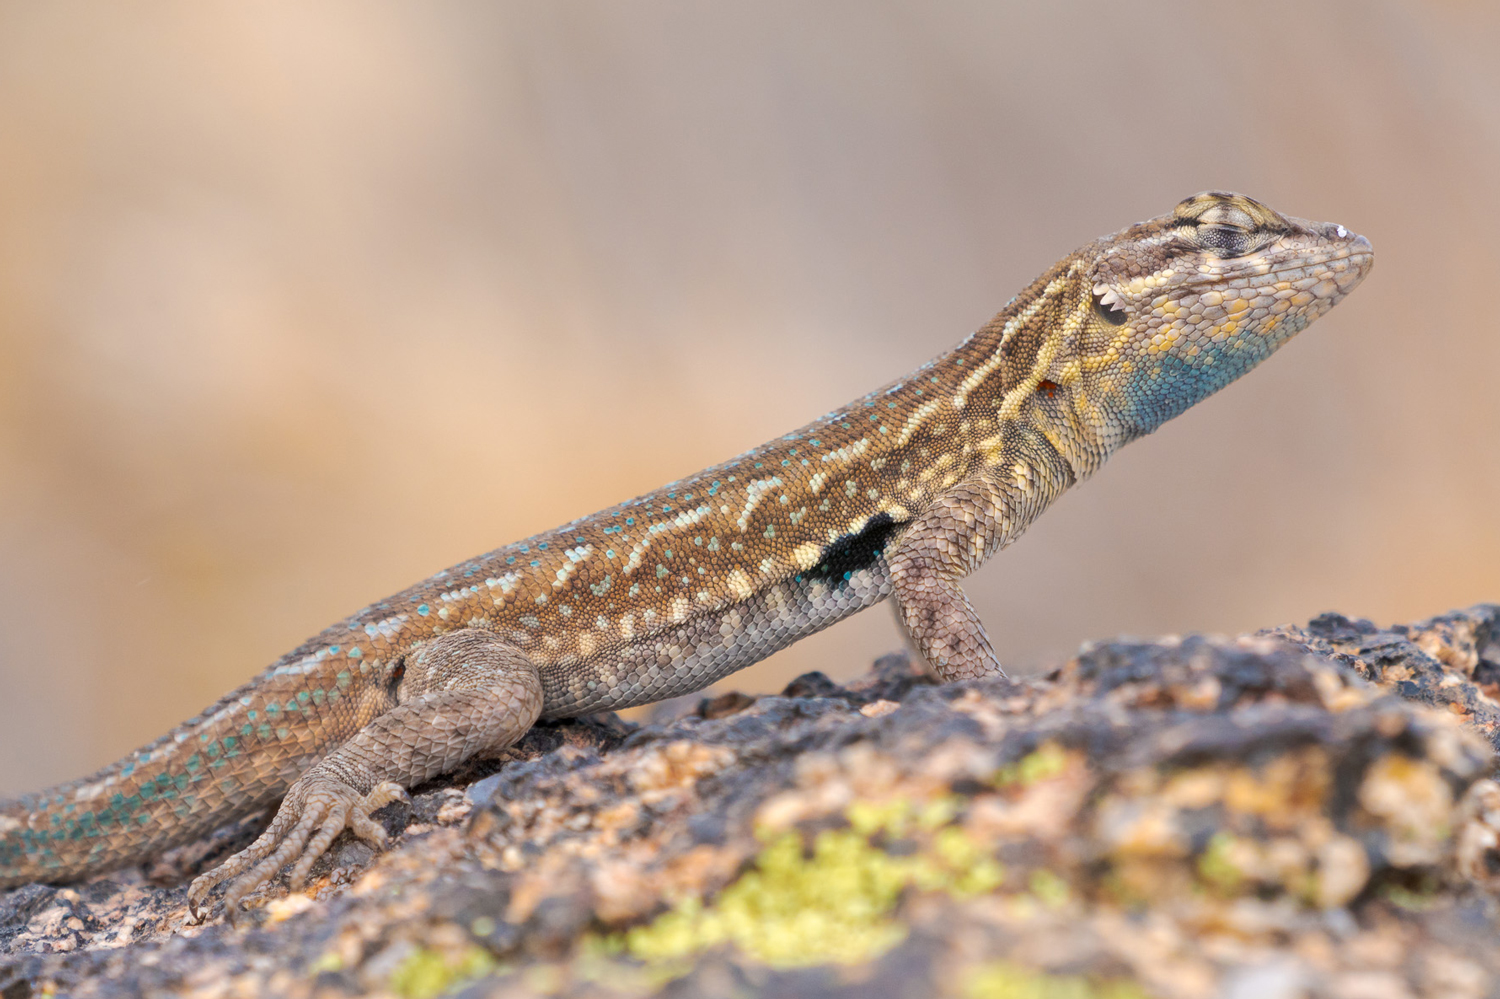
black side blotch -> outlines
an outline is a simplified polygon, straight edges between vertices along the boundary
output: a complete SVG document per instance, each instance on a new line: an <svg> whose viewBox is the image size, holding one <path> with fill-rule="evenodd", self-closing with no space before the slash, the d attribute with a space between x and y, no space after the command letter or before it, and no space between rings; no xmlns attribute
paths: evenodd
<svg viewBox="0 0 1500 999"><path fill-rule="evenodd" d="M821 561L801 576L806 580L825 580L836 586L844 584L853 572L870 567L882 556L898 524L888 512L881 512L870 519L861 531L840 537L825 548Z"/></svg>

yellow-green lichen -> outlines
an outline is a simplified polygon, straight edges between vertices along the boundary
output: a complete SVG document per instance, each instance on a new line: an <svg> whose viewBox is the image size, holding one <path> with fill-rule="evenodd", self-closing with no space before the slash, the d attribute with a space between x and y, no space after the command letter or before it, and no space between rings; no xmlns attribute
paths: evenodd
<svg viewBox="0 0 1500 999"><path fill-rule="evenodd" d="M1197 868L1200 880L1220 894L1226 896L1234 894L1245 879L1243 873L1233 861L1232 856L1236 838L1225 832L1218 832L1211 837L1205 849L1198 859Z"/></svg>
<svg viewBox="0 0 1500 999"><path fill-rule="evenodd" d="M418 949L403 961L391 975L389 983L391 991L405 999L431 999L492 971L496 966L494 959L482 948L472 946L457 954L447 954L428 948Z"/></svg>
<svg viewBox="0 0 1500 999"><path fill-rule="evenodd" d="M1435 879L1423 879L1412 886L1390 883L1381 886L1378 893L1392 904L1409 911L1420 912L1432 909L1439 902L1440 883Z"/></svg>
<svg viewBox="0 0 1500 999"><path fill-rule="evenodd" d="M908 887L966 896L993 890L1003 881L1003 868L959 826L945 825L958 811L955 803L942 801L919 808L900 800L883 803L858 802L845 811L851 827L818 833L808 856L801 835L793 830L771 836L752 869L726 888L711 907L690 899L648 925L624 933L624 951L648 963L680 961L716 945L732 943L750 957L773 967L862 962L877 957L904 939L906 929L892 917L900 893ZM913 832L913 852L897 856L874 844L871 837L899 838Z"/></svg>
<svg viewBox="0 0 1500 999"><path fill-rule="evenodd" d="M1066 904L1070 894L1067 882L1054 872L1044 869L1038 869L1031 874L1028 885L1033 896L1044 905L1054 909L1059 908Z"/></svg>
<svg viewBox="0 0 1500 999"><path fill-rule="evenodd" d="M992 962L978 967L967 978L963 994L970 999L1146 999L1147 993L1137 984L1128 980L1076 975L1055 975L1028 969L1009 962Z"/></svg>
<svg viewBox="0 0 1500 999"><path fill-rule="evenodd" d="M1027 787L1040 781L1060 775L1067 767L1067 752L1054 742L1047 742L1033 752L1015 762L1002 767L993 775L992 782L996 787L1003 788L1015 786Z"/></svg>

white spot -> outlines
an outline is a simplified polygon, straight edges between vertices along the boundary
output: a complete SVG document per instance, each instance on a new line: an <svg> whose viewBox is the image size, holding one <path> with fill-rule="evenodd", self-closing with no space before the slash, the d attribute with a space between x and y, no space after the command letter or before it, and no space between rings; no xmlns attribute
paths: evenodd
<svg viewBox="0 0 1500 999"><path fill-rule="evenodd" d="M728 575L726 582L731 592L741 599L747 599L755 594L754 587L746 573L741 568L735 568Z"/></svg>
<svg viewBox="0 0 1500 999"><path fill-rule="evenodd" d="M750 516L767 492L784 484L779 477L751 481L746 491L746 503L738 520L737 524L742 532L747 530Z"/></svg>
<svg viewBox="0 0 1500 999"><path fill-rule="evenodd" d="M857 441L822 456L820 461L843 463L859 457L868 449L870 442L868 438L862 438Z"/></svg>
<svg viewBox="0 0 1500 999"><path fill-rule="evenodd" d="M509 572L502 576L497 578L489 578L485 580L486 586L492 590L497 587L500 588L502 596L507 595L515 588L515 584L520 578L520 574L515 572Z"/></svg>

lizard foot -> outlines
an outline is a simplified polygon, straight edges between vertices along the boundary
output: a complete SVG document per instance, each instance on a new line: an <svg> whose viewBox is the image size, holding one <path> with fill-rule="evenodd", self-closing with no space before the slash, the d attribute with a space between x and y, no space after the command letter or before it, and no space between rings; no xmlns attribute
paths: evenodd
<svg viewBox="0 0 1500 999"><path fill-rule="evenodd" d="M292 785L270 826L248 847L194 880L188 890L188 907L195 920L201 922L206 916L199 909L209 893L221 883L229 883L223 898L225 914L232 924L237 918L240 901L275 875L282 867L296 859L288 880L291 890L300 889L312 865L345 827L378 847L385 845L388 838L384 828L370 817L370 813L394 801L408 798L404 789L394 782L385 781L366 794L333 777L309 773Z"/></svg>

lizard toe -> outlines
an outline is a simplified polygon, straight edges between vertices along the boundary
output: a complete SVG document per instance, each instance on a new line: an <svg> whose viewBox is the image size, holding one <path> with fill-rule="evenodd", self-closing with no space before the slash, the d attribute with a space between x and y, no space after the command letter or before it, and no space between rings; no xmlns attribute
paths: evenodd
<svg viewBox="0 0 1500 999"><path fill-rule="evenodd" d="M395 801L405 801L409 804L411 799L403 787L393 781L386 781L375 787L349 815L348 826L356 835L378 847L383 847L388 843L389 837L384 827L372 818L370 814Z"/></svg>
<svg viewBox="0 0 1500 999"><path fill-rule="evenodd" d="M289 791L271 825L251 845L193 881L188 893L188 906L195 920L203 921L203 902L218 885L226 884L223 901L225 914L233 923L238 915L239 903L290 864L289 887L295 891L302 887L314 863L345 827L378 846L384 846L388 838L383 827L368 814L390 802L406 798L406 791L393 782L385 782L366 794L335 778L311 773L298 780Z"/></svg>

